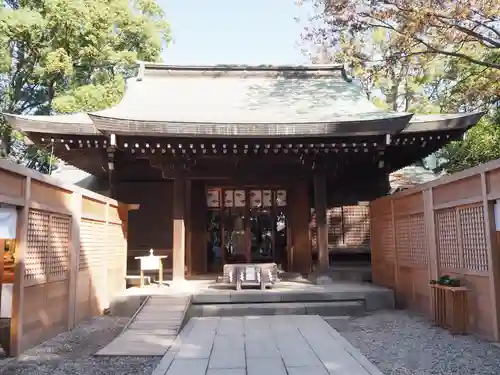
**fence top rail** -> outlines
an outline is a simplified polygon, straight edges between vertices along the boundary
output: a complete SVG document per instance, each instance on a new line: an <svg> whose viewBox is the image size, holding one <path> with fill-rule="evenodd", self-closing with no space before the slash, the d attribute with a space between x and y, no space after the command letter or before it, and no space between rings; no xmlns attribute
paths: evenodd
<svg viewBox="0 0 500 375"><path fill-rule="evenodd" d="M462 171L443 176L435 180L414 186L405 190L394 193L390 195L378 198L376 201L385 200L389 200L397 198L401 198L410 195L415 194L434 187L447 184L485 173L500 169L500 158Z"/></svg>
<svg viewBox="0 0 500 375"><path fill-rule="evenodd" d="M105 196L68 183L66 183L58 179L41 173L20 165L14 163L4 158L0 160L0 170L5 170L11 173L31 178L31 179L68 191L80 194L84 197L114 206L122 205L121 203L111 198Z"/></svg>

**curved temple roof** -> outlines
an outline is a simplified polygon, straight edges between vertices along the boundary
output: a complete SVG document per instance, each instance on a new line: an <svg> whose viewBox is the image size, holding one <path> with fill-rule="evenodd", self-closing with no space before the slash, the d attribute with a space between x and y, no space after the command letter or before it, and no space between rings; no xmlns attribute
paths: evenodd
<svg viewBox="0 0 500 375"><path fill-rule="evenodd" d="M105 133L166 136L265 137L303 137L389 134L401 132L416 132L468 128L478 122L482 113L447 115L414 116L409 113L388 112L378 108L366 98L361 88L350 80L341 65L281 66L251 66L229 65L205 66L171 66L163 64L140 63L138 76L128 80L126 92L120 103L113 107L96 113L50 116L22 116L6 115L8 122L21 131L60 134L94 134Z"/></svg>

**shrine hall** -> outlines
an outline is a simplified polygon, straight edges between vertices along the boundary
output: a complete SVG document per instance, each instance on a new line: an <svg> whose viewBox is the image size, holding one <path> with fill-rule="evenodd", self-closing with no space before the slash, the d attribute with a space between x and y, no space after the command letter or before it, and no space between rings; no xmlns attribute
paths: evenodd
<svg viewBox="0 0 500 375"><path fill-rule="evenodd" d="M174 279L221 272L223 264L274 262L285 271L308 273L315 267L328 267L334 254L369 254L370 242L369 201L389 193L389 174L429 155L453 140L460 139L466 131L480 120L482 113L422 115L389 111L376 107L342 65L278 66L244 66L240 65L184 66L139 62L136 76L128 79L124 96L115 107L95 112L45 116L5 115L12 127L23 132L30 141L67 163L92 175L96 182L95 189L125 203L137 204L139 209L129 213L128 240L128 273L137 272L138 266L136 256L148 255L152 248L155 254L167 256L165 267Z"/></svg>

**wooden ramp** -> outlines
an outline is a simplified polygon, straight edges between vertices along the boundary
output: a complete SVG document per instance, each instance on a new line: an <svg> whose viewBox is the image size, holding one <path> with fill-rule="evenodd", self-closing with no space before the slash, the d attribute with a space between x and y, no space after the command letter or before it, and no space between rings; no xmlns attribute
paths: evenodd
<svg viewBox="0 0 500 375"><path fill-rule="evenodd" d="M121 334L105 347L95 354L99 356L163 356L175 339L181 328L190 300L190 295L172 295L166 296L159 295L149 297L145 304L141 307Z"/></svg>

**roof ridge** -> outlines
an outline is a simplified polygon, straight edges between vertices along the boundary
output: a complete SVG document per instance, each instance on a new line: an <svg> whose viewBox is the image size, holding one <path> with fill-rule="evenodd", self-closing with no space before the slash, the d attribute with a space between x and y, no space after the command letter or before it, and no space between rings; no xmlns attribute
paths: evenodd
<svg viewBox="0 0 500 375"><path fill-rule="evenodd" d="M209 70L214 71L316 71L320 70L335 71L342 71L346 70L344 64L261 64L257 65L251 64L213 64L199 65L187 64L183 65L162 63L160 62L154 62L140 61L140 60L136 62L138 66L143 66L147 70L180 70L203 71Z"/></svg>

